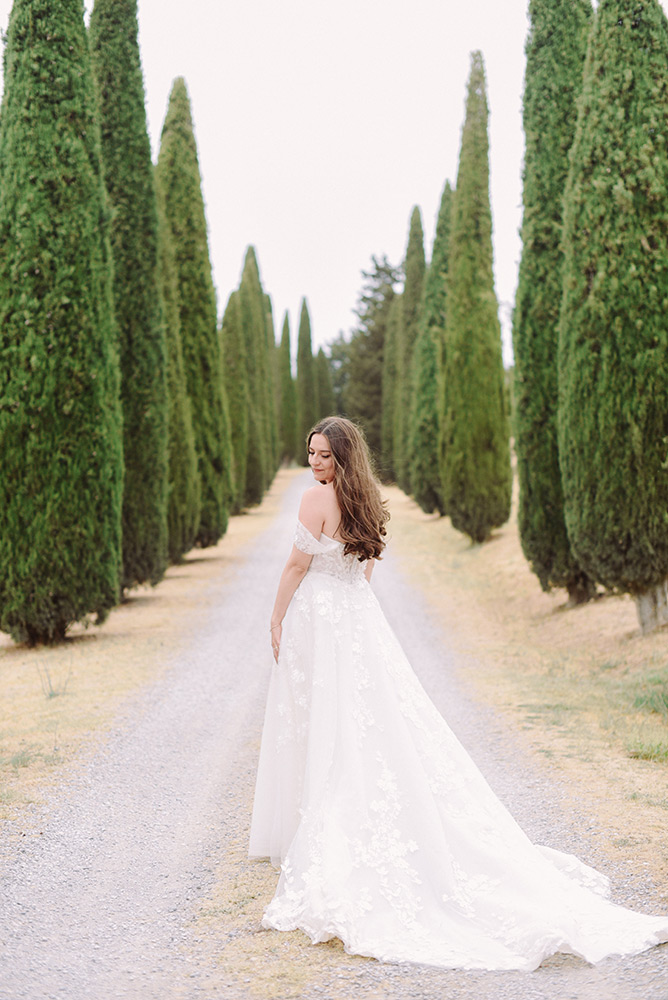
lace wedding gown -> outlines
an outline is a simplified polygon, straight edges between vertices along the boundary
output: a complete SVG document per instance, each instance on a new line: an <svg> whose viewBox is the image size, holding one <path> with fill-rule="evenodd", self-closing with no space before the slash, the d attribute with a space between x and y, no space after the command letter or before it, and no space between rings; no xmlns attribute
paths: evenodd
<svg viewBox="0 0 668 1000"><path fill-rule="evenodd" d="M279 660L272 672L258 772L249 851L250 857L269 857L282 868L277 890L264 915L263 926L280 930L302 929L316 943L339 937L348 952L393 962L407 961L449 968L532 970L554 951L570 952L594 963L609 955L638 953L668 939L668 918L638 914L606 901L607 879L572 856L532 844L497 798L423 690L389 626L356 556L343 555L343 544L326 536L315 539L299 521L294 544L313 558L285 616Z"/></svg>

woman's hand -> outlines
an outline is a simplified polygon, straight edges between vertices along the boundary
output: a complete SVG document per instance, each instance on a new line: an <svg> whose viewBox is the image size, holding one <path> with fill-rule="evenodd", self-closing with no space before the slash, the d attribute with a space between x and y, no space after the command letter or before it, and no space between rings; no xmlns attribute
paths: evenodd
<svg viewBox="0 0 668 1000"><path fill-rule="evenodd" d="M272 650L274 656L274 660L278 663L278 659L282 632L282 625L281 623L271 626L270 630Z"/></svg>

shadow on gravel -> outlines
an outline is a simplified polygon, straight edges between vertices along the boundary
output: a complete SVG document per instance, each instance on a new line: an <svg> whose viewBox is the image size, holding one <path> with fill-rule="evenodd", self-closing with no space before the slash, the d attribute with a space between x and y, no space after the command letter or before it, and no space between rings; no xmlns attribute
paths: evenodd
<svg viewBox="0 0 668 1000"><path fill-rule="evenodd" d="M151 603L154 604L158 601L160 601L161 595L153 591L146 594L131 595L124 598L121 604L121 608L138 607Z"/></svg>
<svg viewBox="0 0 668 1000"><path fill-rule="evenodd" d="M193 565L199 563L210 563L214 562L223 563L231 563L235 560L227 555L221 552L216 554L188 557L187 557L181 565L184 566ZM172 576L170 573L169 577L171 580Z"/></svg>

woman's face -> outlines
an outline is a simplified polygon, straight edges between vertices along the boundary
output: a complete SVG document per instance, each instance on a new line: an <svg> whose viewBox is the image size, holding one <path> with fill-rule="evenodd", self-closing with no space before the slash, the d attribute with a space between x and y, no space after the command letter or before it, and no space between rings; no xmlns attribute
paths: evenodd
<svg viewBox="0 0 668 1000"><path fill-rule="evenodd" d="M329 483L333 481L335 473L335 466L328 439L325 435L315 433L311 438L308 450L308 459L315 478L319 481Z"/></svg>

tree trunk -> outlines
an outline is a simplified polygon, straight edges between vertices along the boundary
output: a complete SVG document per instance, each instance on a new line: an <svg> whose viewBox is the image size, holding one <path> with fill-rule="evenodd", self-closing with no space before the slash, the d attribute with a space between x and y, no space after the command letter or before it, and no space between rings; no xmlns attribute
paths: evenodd
<svg viewBox="0 0 668 1000"><path fill-rule="evenodd" d="M636 607L638 618L643 634L647 634L668 623L668 600L665 580L655 586L635 595Z"/></svg>
<svg viewBox="0 0 668 1000"><path fill-rule="evenodd" d="M568 607L574 607L586 603L594 598L597 592L595 582L585 573L583 572L578 574L570 580L567 585L567 589L569 597L568 602Z"/></svg>

